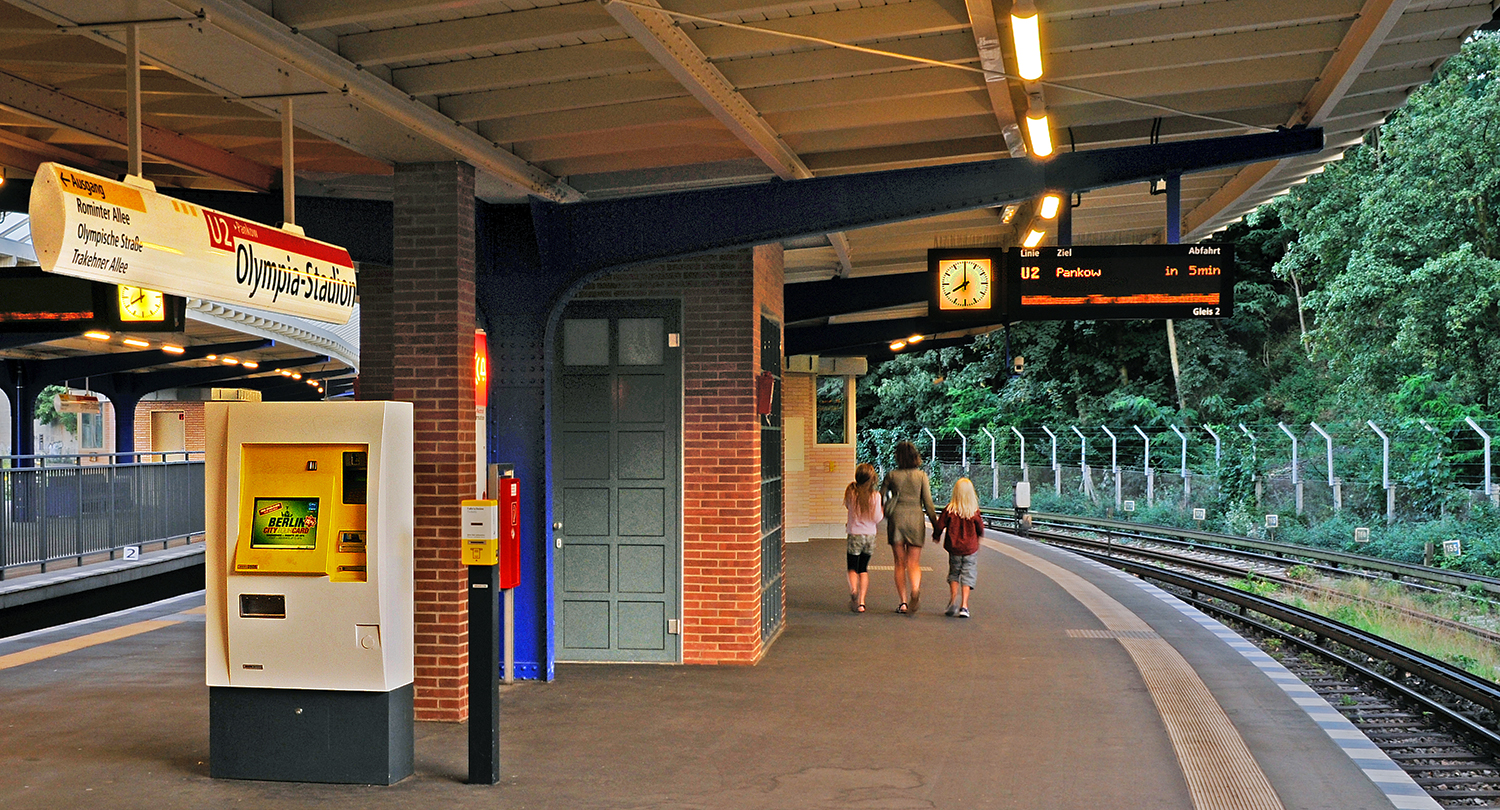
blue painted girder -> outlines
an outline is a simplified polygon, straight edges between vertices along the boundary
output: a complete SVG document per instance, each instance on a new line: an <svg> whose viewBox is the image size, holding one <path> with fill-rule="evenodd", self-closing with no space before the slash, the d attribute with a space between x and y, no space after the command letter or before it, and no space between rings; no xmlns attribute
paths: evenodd
<svg viewBox="0 0 1500 810"><path fill-rule="evenodd" d="M1240 136L1064 153L1047 160L1008 159L688 191L621 199L560 204L533 199L532 210L543 265L576 278L601 270L721 249L774 242L1034 199L1047 190L1081 191L1312 153L1323 149L1323 131L1316 127Z"/></svg>

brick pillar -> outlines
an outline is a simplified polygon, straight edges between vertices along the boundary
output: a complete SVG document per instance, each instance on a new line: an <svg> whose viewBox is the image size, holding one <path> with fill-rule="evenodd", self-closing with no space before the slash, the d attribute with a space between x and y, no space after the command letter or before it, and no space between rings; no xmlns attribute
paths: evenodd
<svg viewBox="0 0 1500 810"><path fill-rule="evenodd" d="M355 382L355 397L362 401L384 401L394 399L394 304L392 296L393 268L381 266L360 265L357 276L360 305L361 348L359 374Z"/></svg>
<svg viewBox="0 0 1500 810"><path fill-rule="evenodd" d="M475 320L474 168L465 163L399 164L395 173L393 266L387 295L379 270L361 278L362 336L361 399L388 398L415 404L415 594L416 714L419 720L464 721L468 714L467 678L468 648L466 601L467 580L460 554L460 500L474 497L475 444L472 364Z"/></svg>

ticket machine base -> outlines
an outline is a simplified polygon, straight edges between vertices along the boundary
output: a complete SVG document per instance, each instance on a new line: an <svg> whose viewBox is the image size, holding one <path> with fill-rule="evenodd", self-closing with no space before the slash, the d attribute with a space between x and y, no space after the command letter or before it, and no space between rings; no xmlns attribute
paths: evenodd
<svg viewBox="0 0 1500 810"><path fill-rule="evenodd" d="M409 684L387 693L378 692L228 687L210 687L210 775L215 778L355 784L391 785L411 775L414 769L414 686Z"/></svg>

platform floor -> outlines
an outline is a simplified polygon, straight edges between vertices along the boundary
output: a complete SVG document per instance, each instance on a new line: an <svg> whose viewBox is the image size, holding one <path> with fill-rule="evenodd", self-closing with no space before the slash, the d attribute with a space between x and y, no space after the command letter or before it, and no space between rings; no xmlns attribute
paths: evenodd
<svg viewBox="0 0 1500 810"><path fill-rule="evenodd" d="M466 727L453 724L418 724L415 775L392 788L214 780L208 777L207 689L203 684L202 594L0 642L0 809L23 810L258 808L640 808L737 810L979 808L1428 808L1437 806L1337 713L1278 665L1221 626L1137 580L1030 541L1002 535L980 551L980 577L969 620L944 617L946 554L929 546L921 614L896 616L890 572L873 571L868 614L848 612L841 540L789 545L787 628L757 667L560 665L555 683L506 686L502 698L502 782L495 786L466 786ZM874 564L890 566L889 550L879 547Z"/></svg>

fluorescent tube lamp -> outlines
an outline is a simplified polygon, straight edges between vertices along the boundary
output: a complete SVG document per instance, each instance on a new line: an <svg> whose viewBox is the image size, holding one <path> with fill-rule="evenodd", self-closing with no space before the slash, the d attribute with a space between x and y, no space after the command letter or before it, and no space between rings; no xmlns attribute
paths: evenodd
<svg viewBox="0 0 1500 810"><path fill-rule="evenodd" d="M258 369L258 362L250 360L240 362L244 368L253 370Z"/></svg>
<svg viewBox="0 0 1500 810"><path fill-rule="evenodd" d="M906 342L900 340L892 342L889 346L890 350L894 352L899 351L903 349L907 346Z"/></svg>
<svg viewBox="0 0 1500 810"><path fill-rule="evenodd" d="M1042 197L1039 214L1042 218L1050 220L1056 217L1060 209L1061 198L1057 195L1049 194Z"/></svg>
<svg viewBox="0 0 1500 810"><path fill-rule="evenodd" d="M164 352L174 354L183 354L185 351L184 347L171 344L164 344L159 348Z"/></svg>
<svg viewBox="0 0 1500 810"><path fill-rule="evenodd" d="M212 361L218 359L218 355L214 354L206 355L206 359Z"/></svg>
<svg viewBox="0 0 1500 810"><path fill-rule="evenodd" d="M122 342L126 345L139 348L149 348L150 344L146 341L134 338L125 338Z"/></svg>
<svg viewBox="0 0 1500 810"><path fill-rule="evenodd" d="M89 339L99 341L107 341L111 339L111 335L108 333L95 331L85 332L84 337Z"/></svg>
<svg viewBox="0 0 1500 810"><path fill-rule="evenodd" d="M1027 248L1034 248L1039 244L1046 235L1043 231L1032 229L1027 235L1023 241L1023 246Z"/></svg>
<svg viewBox="0 0 1500 810"><path fill-rule="evenodd" d="M914 344L919 343L925 339L924 335L916 334L918 335L913 335L907 338L906 341L909 344Z"/></svg>
<svg viewBox="0 0 1500 810"><path fill-rule="evenodd" d="M239 363L238 359L233 357L225 356L220 358L220 363L227 365L234 365Z"/></svg>
<svg viewBox="0 0 1500 810"><path fill-rule="evenodd" d="M1038 157L1046 157L1051 155L1053 151L1053 146L1050 134L1050 126L1045 109L1036 105L1027 115L1025 119L1031 143L1032 153Z"/></svg>
<svg viewBox="0 0 1500 810"><path fill-rule="evenodd" d="M1041 77L1043 72L1039 30L1039 16L1032 0L1019 0L1013 5L1011 17L1011 27L1019 74L1021 78L1027 81L1033 81Z"/></svg>
<svg viewBox="0 0 1500 810"><path fill-rule="evenodd" d="M301 380L302 376L300 373L294 372L290 375L293 380Z"/></svg>

